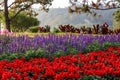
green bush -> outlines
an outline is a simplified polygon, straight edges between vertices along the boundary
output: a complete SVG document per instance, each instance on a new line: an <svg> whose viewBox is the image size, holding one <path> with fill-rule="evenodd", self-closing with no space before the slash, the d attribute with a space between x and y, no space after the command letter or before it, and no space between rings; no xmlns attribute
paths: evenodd
<svg viewBox="0 0 120 80"><path fill-rule="evenodd" d="M99 41L96 41L86 47L85 50L86 51L82 51L85 53L93 51L104 50L107 48L109 48L111 46L117 47L120 46L120 42L106 42L101 45L97 42Z"/></svg>
<svg viewBox="0 0 120 80"><path fill-rule="evenodd" d="M57 52L53 54L53 56L58 57L65 55L63 51L60 50L58 51Z"/></svg>
<svg viewBox="0 0 120 80"><path fill-rule="evenodd" d="M88 76L84 76L80 79L78 80L120 80L120 78L115 77L113 76L107 75L104 77L94 76L90 75Z"/></svg>
<svg viewBox="0 0 120 80"><path fill-rule="evenodd" d="M86 47L84 53L91 52L92 51L96 51L100 49L100 45L99 45L98 41L96 41Z"/></svg>
<svg viewBox="0 0 120 80"><path fill-rule="evenodd" d="M12 20L11 25L11 30L14 32L23 32L30 28L30 27L34 26L38 26L39 24L39 20L37 18L30 16L29 16L24 13L20 13L16 18ZM14 15L14 14L13 13L13 15Z"/></svg>
<svg viewBox="0 0 120 80"><path fill-rule="evenodd" d="M34 33L38 32L39 27L35 26L31 27L29 29L30 32Z"/></svg>
<svg viewBox="0 0 120 80"><path fill-rule="evenodd" d="M54 27L53 29L53 33L59 33L60 31L60 30Z"/></svg>
<svg viewBox="0 0 120 80"><path fill-rule="evenodd" d="M45 50L41 49L39 49L35 51L33 50L26 51L25 53L19 53L21 54L15 53L4 53L0 55L0 60L12 60L20 58L26 58L24 59L29 60L31 58L35 58L39 57L44 58L42 57L47 57L47 53L46 55Z"/></svg>
<svg viewBox="0 0 120 80"><path fill-rule="evenodd" d="M96 76L95 76L89 75L91 76L84 76L79 80L107 80L100 77Z"/></svg>

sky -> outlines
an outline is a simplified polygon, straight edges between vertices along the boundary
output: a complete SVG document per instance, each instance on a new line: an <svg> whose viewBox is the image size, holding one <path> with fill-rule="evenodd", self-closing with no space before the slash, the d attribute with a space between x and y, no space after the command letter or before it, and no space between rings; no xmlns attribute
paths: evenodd
<svg viewBox="0 0 120 80"><path fill-rule="evenodd" d="M69 0L55 0L52 2L52 6L50 7L55 8L62 8L70 6L69 5Z"/></svg>
<svg viewBox="0 0 120 80"><path fill-rule="evenodd" d="M52 5L51 4L50 8L64 8L69 6L70 4L69 5L69 0L53 0ZM8 0L8 4L9 4L13 3L11 2L15 0ZM35 5L32 7L37 8L39 7L39 5ZM3 0L0 0L1 1Z"/></svg>

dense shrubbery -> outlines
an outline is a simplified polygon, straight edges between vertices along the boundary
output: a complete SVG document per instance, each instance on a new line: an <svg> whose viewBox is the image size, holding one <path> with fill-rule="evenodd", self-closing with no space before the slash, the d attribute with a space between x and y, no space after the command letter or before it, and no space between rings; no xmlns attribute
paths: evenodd
<svg viewBox="0 0 120 80"><path fill-rule="evenodd" d="M60 31L58 28L54 27L53 29L53 33L59 33Z"/></svg>
<svg viewBox="0 0 120 80"><path fill-rule="evenodd" d="M76 33L80 33L80 29L78 28L76 28L71 25L60 25L59 28L61 32L67 32Z"/></svg>
<svg viewBox="0 0 120 80"><path fill-rule="evenodd" d="M109 25L107 23L103 23L105 24L99 25L100 24L94 25L91 27L86 27L84 26L80 28L75 28L74 26L70 25L60 25L59 28L61 32L67 32L76 33L89 34L105 34L103 35L110 34L116 34L120 33L120 29L113 30L109 29Z"/></svg>
<svg viewBox="0 0 120 80"><path fill-rule="evenodd" d="M36 32L43 33L50 32L50 26L46 25L45 27L41 27L35 26L29 28L28 31L34 33L38 33Z"/></svg>
<svg viewBox="0 0 120 80"><path fill-rule="evenodd" d="M35 26L34 27L30 27L29 30L29 31L33 33L37 33L39 28L40 27Z"/></svg>
<svg viewBox="0 0 120 80"><path fill-rule="evenodd" d="M16 18L12 20L11 25L11 30L14 32L23 32L27 30L28 29L30 28L28 27L37 26L39 25L39 21L37 20L38 19L30 16L28 16L24 13L20 14L16 17Z"/></svg>

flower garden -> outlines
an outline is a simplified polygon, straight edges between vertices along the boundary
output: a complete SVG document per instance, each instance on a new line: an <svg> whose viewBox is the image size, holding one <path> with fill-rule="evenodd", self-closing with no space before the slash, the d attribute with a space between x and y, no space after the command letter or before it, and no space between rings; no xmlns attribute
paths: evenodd
<svg viewBox="0 0 120 80"><path fill-rule="evenodd" d="M36 35L33 37L29 37L28 35L16 36L12 36L6 35L8 36L2 35L0 37L0 80L119 80L120 74L120 34L103 35L93 36L95 35L83 34L76 35L74 34L67 34L59 35L53 34L50 34L46 35Z"/></svg>

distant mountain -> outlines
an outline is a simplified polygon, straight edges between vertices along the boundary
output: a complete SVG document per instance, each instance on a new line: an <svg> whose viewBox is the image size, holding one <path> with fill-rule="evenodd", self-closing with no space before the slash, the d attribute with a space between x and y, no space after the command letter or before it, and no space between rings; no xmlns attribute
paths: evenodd
<svg viewBox="0 0 120 80"><path fill-rule="evenodd" d="M56 8L54 9L50 9L48 13L47 13L43 11L39 11L39 15L37 17L41 22L40 26L41 24L42 26L46 25L49 25L55 27L59 26L57 25L66 24L70 24L78 27L84 25L90 25L97 24L101 24L105 22L107 22L111 27L113 24L113 19L112 15L115 10L106 10L108 11L102 10L101 11L99 10L95 11L101 15L100 19L99 17L88 16L85 14L79 14L75 13L71 14L69 13L67 8Z"/></svg>

